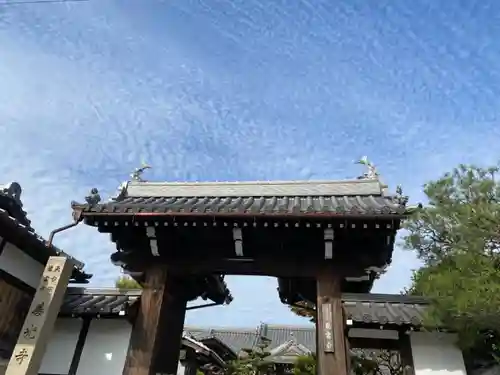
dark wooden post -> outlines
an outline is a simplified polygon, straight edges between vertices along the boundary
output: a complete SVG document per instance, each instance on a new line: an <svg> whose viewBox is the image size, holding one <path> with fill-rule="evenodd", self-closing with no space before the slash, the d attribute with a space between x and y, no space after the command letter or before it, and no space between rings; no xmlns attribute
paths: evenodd
<svg viewBox="0 0 500 375"><path fill-rule="evenodd" d="M414 375L414 367L412 350L411 346L410 337L407 333L400 331L399 334L399 348L400 358L401 364L403 368L403 375Z"/></svg>
<svg viewBox="0 0 500 375"><path fill-rule="evenodd" d="M345 320L343 314L341 295L341 276L331 269L323 269L318 273L317 280L317 321L316 325L317 339L318 344L317 349L317 363L319 375L347 375L347 367L345 336Z"/></svg>
<svg viewBox="0 0 500 375"><path fill-rule="evenodd" d="M187 301L182 295L182 287L177 280L169 276L165 266L153 266L145 272L145 285L141 296L138 314L133 326L128 352L123 371L123 375L141 375L176 374L177 370Z"/></svg>
<svg viewBox="0 0 500 375"><path fill-rule="evenodd" d="M346 374L351 374L351 347L346 324L347 323L346 318L347 315L344 307L342 307L342 311L344 320L344 335L345 339L344 341L345 345L346 361Z"/></svg>
<svg viewBox="0 0 500 375"><path fill-rule="evenodd" d="M198 369L197 366L196 359L192 358L189 359L189 360L184 363L185 368L184 373L184 375L196 375Z"/></svg>

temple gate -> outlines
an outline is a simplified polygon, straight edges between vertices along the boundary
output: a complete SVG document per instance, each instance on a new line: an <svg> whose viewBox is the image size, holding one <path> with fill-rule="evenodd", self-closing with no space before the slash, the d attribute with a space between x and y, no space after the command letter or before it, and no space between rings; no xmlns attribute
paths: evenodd
<svg viewBox="0 0 500 375"><path fill-rule="evenodd" d="M74 218L110 235L118 250L110 256L113 263L120 266L142 284L144 288L132 335L123 375L176 374L187 301L199 296L206 297L210 289L206 282L208 274L273 276L278 278L280 299L285 303L294 304L303 301L315 302L317 314L317 351L318 373L322 375L347 375L349 370L348 347L345 331L346 320L341 301L341 292L369 292L374 281L391 261L395 237L401 221L405 217L407 198L402 196L400 187L395 195L389 195L371 164L367 163L369 172L356 180L330 181L171 183L144 182L136 172L132 181L122 185L116 199L102 204L96 188L85 204L73 203Z"/></svg>

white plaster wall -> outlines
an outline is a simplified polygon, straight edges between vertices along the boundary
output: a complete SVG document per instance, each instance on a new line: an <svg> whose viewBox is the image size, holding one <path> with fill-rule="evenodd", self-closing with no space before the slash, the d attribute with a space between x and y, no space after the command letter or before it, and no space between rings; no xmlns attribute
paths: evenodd
<svg viewBox="0 0 500 375"><path fill-rule="evenodd" d="M461 350L455 344L456 340L456 336L452 334L440 333L412 332L410 335L410 339L412 350L415 371L415 375L466 375L466 371Z"/></svg>
<svg viewBox="0 0 500 375"><path fill-rule="evenodd" d="M132 326L124 319L92 319L88 332L76 375L122 375L131 334ZM58 318L56 323L53 334L48 344L39 373L44 374L67 374L72 360L83 321L78 318ZM180 365L177 374L183 374L184 366ZM0 367L0 375L2 374Z"/></svg>
<svg viewBox="0 0 500 375"><path fill-rule="evenodd" d="M9 242L7 242L2 253L0 255L0 269L1 269L31 286L37 289L45 266L38 262Z"/></svg>
<svg viewBox="0 0 500 375"><path fill-rule="evenodd" d="M56 321L53 333L48 343L42 362L39 373L46 374L67 374L69 371L79 334L83 323L81 319L59 318Z"/></svg>
<svg viewBox="0 0 500 375"><path fill-rule="evenodd" d="M122 374L130 338L132 326L124 319L96 319L92 320L78 368L77 375L118 375Z"/></svg>

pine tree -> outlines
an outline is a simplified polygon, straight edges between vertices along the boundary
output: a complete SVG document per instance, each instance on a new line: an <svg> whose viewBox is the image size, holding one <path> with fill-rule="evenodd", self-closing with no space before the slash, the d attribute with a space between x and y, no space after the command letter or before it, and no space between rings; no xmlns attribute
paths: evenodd
<svg viewBox="0 0 500 375"><path fill-rule="evenodd" d="M500 323L500 185L497 179L499 166L484 168L468 165L460 165L451 172L425 185L424 191L428 199L428 205L418 210L404 225L408 232L404 239L407 248L415 251L424 266L413 274L413 284L408 293L428 296L433 301L427 324L443 326L458 332L460 336L460 344L469 356L479 348L491 358L498 355Z"/></svg>
<svg viewBox="0 0 500 375"><path fill-rule="evenodd" d="M115 282L115 287L121 289L140 289L142 288L140 284L135 280L130 277L126 276L120 276Z"/></svg>

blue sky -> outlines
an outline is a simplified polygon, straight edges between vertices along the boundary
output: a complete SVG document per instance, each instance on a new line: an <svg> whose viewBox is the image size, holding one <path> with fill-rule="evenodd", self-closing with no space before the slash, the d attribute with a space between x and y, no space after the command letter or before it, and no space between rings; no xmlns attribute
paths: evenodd
<svg viewBox="0 0 500 375"><path fill-rule="evenodd" d="M19 181L24 189L23 200L35 228L46 237L51 229L71 222L70 200L81 200L93 186L98 188L106 199L143 159L155 168L147 176L152 180L241 180L334 179L353 178L362 172L352 161L366 154L376 163L385 181L394 188L399 182L414 203L422 199L421 186L461 162L489 164L497 161L500 130L497 124L500 105L500 3L495 1L393 0L306 0L275 1L253 0L170 0L94 0L72 4L0 5L0 181ZM305 324L304 320L291 314L278 300L275 279L235 277L227 279L236 299L231 306L189 312L188 324L255 326L260 322ZM120 271L109 263L113 249L108 237L83 226L58 237L56 243L86 263L96 286L111 286ZM396 249L391 269L376 285L375 292L397 293L408 284L411 270L419 265L412 253Z"/></svg>

